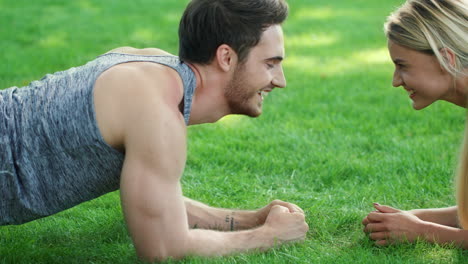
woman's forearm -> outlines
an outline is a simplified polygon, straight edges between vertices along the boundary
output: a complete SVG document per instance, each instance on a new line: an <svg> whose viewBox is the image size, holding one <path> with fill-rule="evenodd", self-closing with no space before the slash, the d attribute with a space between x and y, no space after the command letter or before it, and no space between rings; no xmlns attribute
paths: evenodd
<svg viewBox="0 0 468 264"><path fill-rule="evenodd" d="M410 210L409 212L415 215L423 221L430 222L446 226L454 227L458 227L458 220L457 205L452 207L443 208L423 209L418 209Z"/></svg>
<svg viewBox="0 0 468 264"><path fill-rule="evenodd" d="M465 230L444 225L442 225L430 222L426 222L422 232L423 232L422 237L429 242L441 244L452 244L456 246L461 248L468 249L468 230Z"/></svg>

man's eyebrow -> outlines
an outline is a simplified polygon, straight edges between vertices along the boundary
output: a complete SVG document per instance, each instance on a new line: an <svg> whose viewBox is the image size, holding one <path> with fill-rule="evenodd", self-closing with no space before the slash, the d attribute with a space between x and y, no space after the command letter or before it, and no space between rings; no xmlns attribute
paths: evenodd
<svg viewBox="0 0 468 264"><path fill-rule="evenodd" d="M396 64L400 64L406 62L404 60L400 59L396 59L392 61Z"/></svg>
<svg viewBox="0 0 468 264"><path fill-rule="evenodd" d="M264 61L277 61L279 62L284 60L285 59L281 56L273 56L275 57L268 58Z"/></svg>

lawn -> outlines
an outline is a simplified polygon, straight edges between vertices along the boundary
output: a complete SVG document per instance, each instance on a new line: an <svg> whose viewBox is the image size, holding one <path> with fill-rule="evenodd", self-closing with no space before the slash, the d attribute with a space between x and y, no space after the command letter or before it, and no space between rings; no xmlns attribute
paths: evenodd
<svg viewBox="0 0 468 264"><path fill-rule="evenodd" d="M405 90L391 87L393 67L387 53L383 25L386 16L404 0L373 1L369 0L290 0L290 17L284 25L286 52L284 68L288 83L286 89L277 89L265 100L263 116L255 119L231 115L217 123L190 127L187 165L183 179L184 195L215 206L248 209L261 207L276 198L296 203L305 210L310 229L305 242L276 248L264 253L257 252L213 259L190 257L180 263L463 263L468 261L468 253L462 250L423 243L398 245L384 248L374 246L362 232L361 220L372 208L372 202L378 202L405 209L449 206L454 205L453 176L464 128L465 110L445 102L439 102L422 111L413 111ZM22 86L49 73L80 65L111 49L121 46L159 47L177 55L177 31L178 21L187 1L163 0L136 0L132 1L52 0L0 0L0 87ZM0 263L134 263L138 261L122 217L118 191L53 216L19 226L0 227Z"/></svg>

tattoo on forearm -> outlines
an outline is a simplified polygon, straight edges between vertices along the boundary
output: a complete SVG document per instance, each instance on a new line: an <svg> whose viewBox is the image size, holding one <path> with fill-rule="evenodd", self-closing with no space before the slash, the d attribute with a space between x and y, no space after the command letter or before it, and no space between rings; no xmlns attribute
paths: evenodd
<svg viewBox="0 0 468 264"><path fill-rule="evenodd" d="M231 215L226 215L225 221L228 225L229 223L230 231L234 231L235 229L235 222L236 224L234 217L234 212L232 212Z"/></svg>

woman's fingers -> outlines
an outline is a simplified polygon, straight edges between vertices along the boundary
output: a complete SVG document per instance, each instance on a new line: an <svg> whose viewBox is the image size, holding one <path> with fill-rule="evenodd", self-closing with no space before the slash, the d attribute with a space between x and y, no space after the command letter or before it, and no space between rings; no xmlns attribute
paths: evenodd
<svg viewBox="0 0 468 264"><path fill-rule="evenodd" d="M373 240L379 241L380 240L384 240L388 238L389 238L389 232L384 231L382 232L374 232L370 233L369 237Z"/></svg>
<svg viewBox="0 0 468 264"><path fill-rule="evenodd" d="M379 240L374 243L379 246L384 246L388 245L388 241L384 239L383 240Z"/></svg>
<svg viewBox="0 0 468 264"><path fill-rule="evenodd" d="M367 218L369 222L382 222L388 216L384 213L376 212L372 212L368 214Z"/></svg>
<svg viewBox="0 0 468 264"><path fill-rule="evenodd" d="M377 204L379 203L374 203L374 207L379 211L383 213L396 213L400 212L400 210L389 206L383 205Z"/></svg>
<svg viewBox="0 0 468 264"><path fill-rule="evenodd" d="M388 231L385 225L386 224L380 223L368 223L364 229L364 232L369 232L367 233L376 232Z"/></svg>
<svg viewBox="0 0 468 264"><path fill-rule="evenodd" d="M367 216L362 220L362 224L365 226L369 224L370 222L367 217Z"/></svg>

